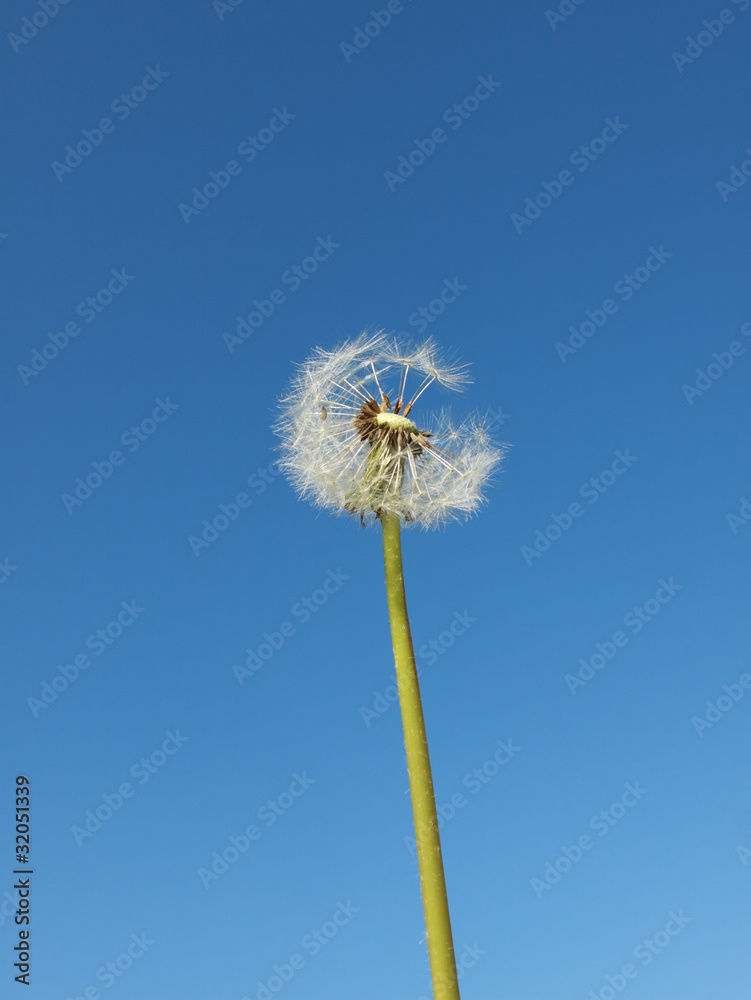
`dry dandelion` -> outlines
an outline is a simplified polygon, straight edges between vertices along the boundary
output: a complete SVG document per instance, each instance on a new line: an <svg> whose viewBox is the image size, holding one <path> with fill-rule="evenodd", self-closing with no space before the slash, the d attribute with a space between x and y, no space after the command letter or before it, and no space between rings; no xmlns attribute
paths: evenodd
<svg viewBox="0 0 751 1000"><path fill-rule="evenodd" d="M446 411L422 417L422 396L434 382L449 390L460 390L470 381L465 367L444 362L432 340L412 349L404 349L381 333L365 334L328 352L320 348L301 367L282 405L282 414L274 429L282 438L280 468L287 472L301 496L338 513L357 513L364 521L385 514L432 529L455 517L471 515L483 501L483 490L503 453L491 442L487 419L475 415L458 422Z"/></svg>
<svg viewBox="0 0 751 1000"><path fill-rule="evenodd" d="M447 411L423 417L423 396L433 384L458 392L470 381L465 366L444 361L432 339L412 348L381 333L364 334L329 351L320 348L301 366L281 404L281 414L273 429L281 438L279 467L288 474L300 496L334 512L358 515L363 525L377 521L382 525L387 597L403 727L434 1000L460 1000L428 747L404 591L400 529L402 522L432 528L475 512L484 499L483 492L504 451L491 440L488 420L475 415L456 423Z"/></svg>

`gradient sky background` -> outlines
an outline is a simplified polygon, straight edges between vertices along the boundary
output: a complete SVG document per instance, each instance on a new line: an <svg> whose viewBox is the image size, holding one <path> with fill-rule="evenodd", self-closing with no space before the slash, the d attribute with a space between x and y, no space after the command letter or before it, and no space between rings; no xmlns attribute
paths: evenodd
<svg viewBox="0 0 751 1000"><path fill-rule="evenodd" d="M404 536L409 605L417 648L446 632L457 613L474 619L449 649L419 658L438 803L465 795L442 834L457 953L473 964L461 978L465 1000L608 1000L608 981L633 965L622 994L635 1000L746 1000L751 969L751 862L748 744L751 690L698 734L696 721L750 668L751 523L733 519L751 499L748 457L751 307L748 280L751 184L718 190L751 155L747 116L751 5L700 2L562 5L573 13L551 24L545 6L407 1L362 51L341 50L372 17L370 4L245 1L226 11L205 0L69 2L24 42L12 41L39 5L9 0L3 11L2 87L6 97L0 260L4 282L3 396L6 430L2 515L3 693L0 899L3 995L43 1000L252 1000L295 952L306 961L279 993L287 1000L417 1000L431 995L410 811L398 708L364 719L393 679L379 531L313 511L273 474L273 411L297 360L370 327L419 334L412 316L455 280L465 289L427 329L473 367L475 382L455 406L499 411L497 437L513 445L483 513L467 525ZM13 793L17 773L32 777L33 986L12 982ZM231 353L222 335L276 287L286 300ZM232 670L286 620L297 630L242 686ZM188 541L242 491L253 503L197 555ZM620 629L629 641L574 694L564 680ZM253 822L261 836L207 888L198 874ZM63 498L116 448L126 461L70 513ZM187 223L179 209L233 158L243 169ZM564 363L555 348L609 298L619 307ZM448 138L401 184L384 176L439 126ZM144 611L99 656L85 643L133 601ZM511 221L566 168L573 179L529 226ZM535 891L536 880L585 834L592 846L551 888ZM90 838L73 833L125 781L135 790ZM115 127L69 172L52 167L105 117ZM442 117L489 76L500 85L456 129ZM271 825L258 813L304 772L316 781ZM672 599L636 634L623 618L655 597L663 579L676 585ZM579 490L611 466L619 449L636 459L593 504ZM646 791L603 836L589 822L620 799L628 782ZM523 553L575 501L584 513L537 558ZM321 241L338 245L298 289L282 278ZM466 776L493 757L500 739L521 748L480 790ZM292 609L332 572L342 584L307 622ZM33 700L85 651L92 664L42 709ZM701 396L684 391L736 340L743 350ZM289 120L251 163L236 151L279 112ZM76 318L81 332L32 376L23 367ZM643 267L653 248L664 251L663 264L627 301L615 284ZM85 300L106 288L114 268L133 278L88 324ZM105 967L143 933L153 943L120 978L107 979ZM576 151L601 136L608 118L627 126L581 171ZM329 922L341 902L353 915L315 955L306 935ZM677 59L709 20L720 33L693 61ZM146 419L144 440L131 452L120 436ZM161 424L148 423L159 399L178 405ZM168 758L160 747L177 728L188 739ZM691 917L677 936L664 934L671 912ZM635 952L646 938L662 942L648 963ZM124 118L119 96L134 90L134 106ZM424 410L448 402L431 391Z"/></svg>

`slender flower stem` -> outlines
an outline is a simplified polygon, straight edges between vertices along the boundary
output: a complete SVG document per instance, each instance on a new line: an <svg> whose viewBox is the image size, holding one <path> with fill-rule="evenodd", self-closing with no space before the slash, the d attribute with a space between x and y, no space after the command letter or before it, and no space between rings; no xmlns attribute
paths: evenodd
<svg viewBox="0 0 751 1000"><path fill-rule="evenodd" d="M460 1000L431 770L414 653L408 618L403 576L399 517L382 513L380 518L382 525L387 596L402 718L416 838L417 851L434 1000Z"/></svg>

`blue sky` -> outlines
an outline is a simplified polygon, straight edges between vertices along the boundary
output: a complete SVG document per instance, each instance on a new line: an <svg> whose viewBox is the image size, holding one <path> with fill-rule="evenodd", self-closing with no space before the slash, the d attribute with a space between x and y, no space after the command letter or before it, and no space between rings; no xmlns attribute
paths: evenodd
<svg viewBox="0 0 751 1000"><path fill-rule="evenodd" d="M749 400L751 309L748 290L751 132L740 111L748 91L751 2L538 5L303 2L8 2L3 10L5 129L0 259L4 282L3 401L6 417L2 534L3 672L0 927L5 995L15 995L14 787L17 774L32 779L32 1000L216 1000L429 998L430 988L400 720L389 694L393 676L379 532L301 504L276 470L272 419L296 361L369 328L431 336L473 367L474 381L455 406L493 410L509 453L483 513L465 525L403 536L409 605L420 667L463 998L742 1000L750 976L751 793L746 762L751 698ZM426 411L447 401L432 391L420 399Z"/></svg>

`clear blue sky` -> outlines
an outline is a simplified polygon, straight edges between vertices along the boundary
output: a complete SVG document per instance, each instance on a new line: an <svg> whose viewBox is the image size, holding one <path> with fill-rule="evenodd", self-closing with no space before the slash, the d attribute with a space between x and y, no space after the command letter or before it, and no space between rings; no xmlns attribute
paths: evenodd
<svg viewBox="0 0 751 1000"><path fill-rule="evenodd" d="M0 257L4 289L2 392L6 431L0 550L3 654L0 923L2 995L57 1000L426 999L430 991L400 720L387 694L393 678L379 532L300 504L274 469L274 407L298 360L367 328L430 334L473 366L475 381L455 408L493 408L510 451L486 509L470 523L404 537L409 606L419 655L457 951L465 1000L746 999L750 974L751 806L747 759L751 685L751 476L749 472L751 137L747 116L751 4L562 2L560 6L434 3L119 2L7 0L0 61L5 111ZM32 779L32 986L13 983L13 793L16 774ZM446 399L425 393L425 411Z"/></svg>

